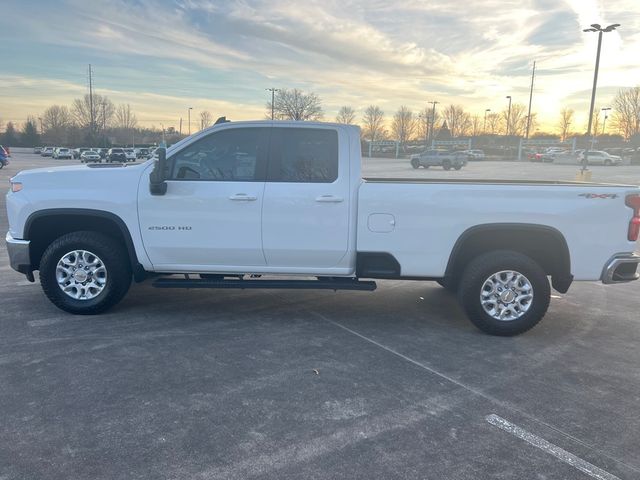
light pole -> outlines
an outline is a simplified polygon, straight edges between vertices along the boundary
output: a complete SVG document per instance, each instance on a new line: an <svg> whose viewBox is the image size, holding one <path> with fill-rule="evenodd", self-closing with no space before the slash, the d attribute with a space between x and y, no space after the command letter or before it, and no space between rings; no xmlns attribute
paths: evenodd
<svg viewBox="0 0 640 480"><path fill-rule="evenodd" d="M432 105L432 112L430 120L429 138L432 142L435 137L434 131L435 129L435 113L436 105L440 103L437 101L426 102Z"/></svg>
<svg viewBox="0 0 640 480"><path fill-rule="evenodd" d="M193 108L192 107L188 107L188 135L191 135L191 128L190 113Z"/></svg>
<svg viewBox="0 0 640 480"><path fill-rule="evenodd" d="M492 111L490 110L492 109L485 109L484 113L483 128L483 134L486 134L486 123L487 113Z"/></svg>
<svg viewBox="0 0 640 480"><path fill-rule="evenodd" d="M512 98L510 95L505 97L508 99L509 99L508 112L506 128L506 136L509 136L510 128L510 115L512 102Z"/></svg>
<svg viewBox="0 0 640 480"><path fill-rule="evenodd" d="M271 119L273 122L274 118L274 106L275 96L275 92L279 92L280 90L273 87L269 88L264 89L271 92Z"/></svg>
<svg viewBox="0 0 640 480"><path fill-rule="evenodd" d="M164 147L166 147L165 134L165 128L163 124L161 122L162 134L162 143Z"/></svg>
<svg viewBox="0 0 640 480"><path fill-rule="evenodd" d="M600 57L603 33L614 31L621 24L612 24L604 28L602 28L600 24L593 23L595 24L591 24L591 28L584 29L583 32L598 32L598 40L594 75L591 99L590 106L588 127L587 136L589 139L592 135L592 125L596 91ZM583 172L587 169L588 161L588 150L586 150L583 156L582 167Z"/></svg>
<svg viewBox="0 0 640 480"><path fill-rule="evenodd" d="M608 117L608 111L612 110L611 109L611 107L607 107L600 109L605 112L604 120L603 122L602 135L606 134L605 133L606 122Z"/></svg>
<svg viewBox="0 0 640 480"><path fill-rule="evenodd" d="M43 135L44 133L43 126L43 122L41 117L38 117L38 118L40 125L40 134Z"/></svg>

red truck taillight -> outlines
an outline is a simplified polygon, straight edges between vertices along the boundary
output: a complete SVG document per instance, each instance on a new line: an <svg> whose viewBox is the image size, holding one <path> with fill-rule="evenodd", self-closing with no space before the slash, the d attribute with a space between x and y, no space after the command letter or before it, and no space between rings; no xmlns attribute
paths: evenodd
<svg viewBox="0 0 640 480"><path fill-rule="evenodd" d="M633 209L633 216L629 223L628 234L628 241L637 241L639 237L640 231L640 195L636 194L628 195L625 200L625 204L629 207Z"/></svg>

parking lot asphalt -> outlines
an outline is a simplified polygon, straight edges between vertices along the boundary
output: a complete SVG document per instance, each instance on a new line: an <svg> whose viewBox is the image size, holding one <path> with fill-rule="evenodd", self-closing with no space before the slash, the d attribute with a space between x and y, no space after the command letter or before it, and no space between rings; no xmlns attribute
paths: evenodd
<svg viewBox="0 0 640 480"><path fill-rule="evenodd" d="M0 479L399 479L640 479L640 282L616 286L576 282L566 295L555 294L546 317L536 328L517 338L498 338L481 334L467 321L452 295L432 282L379 281L376 292L181 290L156 290L147 283L134 285L125 300L107 314L91 317L68 315L51 305L38 287L10 269L4 244L0 249ZM440 175L435 169L413 171L407 162L370 160L365 165L365 173L393 176ZM593 167L594 180L640 184L640 167ZM18 169L69 163L15 152L10 166L0 171L2 185ZM574 175L562 165L510 164L527 170L526 175ZM466 174L497 176L506 166L473 163ZM7 231L4 196L0 201L0 230Z"/></svg>

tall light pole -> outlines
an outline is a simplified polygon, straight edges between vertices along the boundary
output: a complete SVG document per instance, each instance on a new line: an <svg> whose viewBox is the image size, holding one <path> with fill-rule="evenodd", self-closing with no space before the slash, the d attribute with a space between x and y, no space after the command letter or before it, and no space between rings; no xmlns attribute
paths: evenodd
<svg viewBox="0 0 640 480"><path fill-rule="evenodd" d="M529 131L531 122L530 121L531 116L532 98L534 83L535 77L536 61L534 61L533 66L531 82L530 93L529 103L528 110L526 128L525 137L528 141L529 135Z"/></svg>
<svg viewBox="0 0 640 480"><path fill-rule="evenodd" d="M509 94L509 96L504 97L508 99L509 99L508 110L507 122L506 127L506 136L509 136L510 128L510 115L512 102L512 98Z"/></svg>
<svg viewBox="0 0 640 480"><path fill-rule="evenodd" d="M161 122L162 134L162 143L164 147L166 147L165 134L165 128L163 124Z"/></svg>
<svg viewBox="0 0 640 480"><path fill-rule="evenodd" d="M490 110L492 109L485 109L484 113L483 128L483 134L486 134L486 123L487 113L492 111Z"/></svg>
<svg viewBox="0 0 640 480"><path fill-rule="evenodd" d="M194 107L188 107L188 135L191 135L191 128L190 113L193 108Z"/></svg>
<svg viewBox="0 0 640 480"><path fill-rule="evenodd" d="M269 88L264 89L271 92L271 119L273 122L274 118L274 107L275 97L275 93L280 91L280 89L277 89L273 87Z"/></svg>
<svg viewBox="0 0 640 480"><path fill-rule="evenodd" d="M41 135L44 134L43 126L43 122L41 117L38 117L38 118L40 125L40 133Z"/></svg>
<svg viewBox="0 0 640 480"><path fill-rule="evenodd" d="M584 29L583 32L598 32L598 40L594 76L590 106L587 136L589 139L592 134L592 125L594 108L599 66L603 33L614 31L621 24L612 24L604 28L602 28L600 24L593 23L595 24L591 24L591 28ZM583 171L587 169L588 161L588 150L586 150L583 156L582 167Z"/></svg>
<svg viewBox="0 0 640 480"><path fill-rule="evenodd" d="M437 101L426 102L432 105L432 112L430 120L429 138L432 142L435 137L435 132L434 134L435 126L435 113L436 105L440 103Z"/></svg>
<svg viewBox="0 0 640 480"><path fill-rule="evenodd" d="M605 133L606 121L608 117L608 111L612 110L611 109L611 107L605 107L600 110L605 112L604 120L603 122L602 135L606 134Z"/></svg>

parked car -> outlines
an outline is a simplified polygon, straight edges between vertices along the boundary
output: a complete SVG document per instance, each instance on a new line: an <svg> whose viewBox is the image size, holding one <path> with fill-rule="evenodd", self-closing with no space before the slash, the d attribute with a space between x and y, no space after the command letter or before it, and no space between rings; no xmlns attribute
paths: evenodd
<svg viewBox="0 0 640 480"><path fill-rule="evenodd" d="M0 145L0 148L4 149L5 152L8 157L11 157L11 154L10 147L6 145Z"/></svg>
<svg viewBox="0 0 640 480"><path fill-rule="evenodd" d="M53 154L53 158L58 159L71 159L73 156L71 151L69 148L59 147L54 149Z"/></svg>
<svg viewBox="0 0 640 480"><path fill-rule="evenodd" d="M463 166L467 164L467 156L462 152L457 151L455 152L431 149L425 151L420 154L412 155L410 158L410 162L413 168L416 169L422 166L425 169L431 166L442 166L444 170L449 170L452 168L459 171Z"/></svg>
<svg viewBox="0 0 640 480"><path fill-rule="evenodd" d="M9 164L9 156L6 150L0 144L0 169L1 169Z"/></svg>
<svg viewBox="0 0 640 480"><path fill-rule="evenodd" d="M42 147L34 147L33 152L35 154L40 154L42 151Z"/></svg>
<svg viewBox="0 0 640 480"><path fill-rule="evenodd" d="M527 154L527 159L531 162L539 162L550 163L554 161L554 155L546 152L531 152Z"/></svg>
<svg viewBox="0 0 640 480"><path fill-rule="evenodd" d="M54 147L44 147L42 150L40 155L43 157L52 157L54 149Z"/></svg>
<svg viewBox="0 0 640 480"><path fill-rule="evenodd" d="M125 152L126 160L131 162L135 162L137 158L136 155L135 150L132 148L125 148L124 151Z"/></svg>
<svg viewBox="0 0 640 480"><path fill-rule="evenodd" d="M578 157L578 162L582 163L585 156L587 157L587 165L594 165L617 166L621 164L621 159L619 156L611 155L604 151L589 151L581 153Z"/></svg>
<svg viewBox="0 0 640 480"><path fill-rule="evenodd" d="M462 153L467 155L468 160L484 160L485 158L485 154L483 150L477 149L473 149L471 150L465 150L460 153Z"/></svg>
<svg viewBox="0 0 640 480"><path fill-rule="evenodd" d="M375 290L375 279L436 280L456 294L467 316L479 329L494 335L517 335L535 326L544 317L551 299L551 287L564 294L575 280L615 284L637 280L640 255L634 254L640 232L640 190L639 186L545 181L489 181L361 178L360 129L351 125L302 122L257 121L220 124L192 135L166 151L159 149L157 162L93 169L82 166L29 170L13 176L6 200L9 230L5 238L11 267L33 281L36 269L46 297L61 310L76 314L100 314L123 300L133 279L140 282L149 277L156 288L282 288L294 297L293 289ZM282 275L275 278L251 278L252 274ZM159 295L154 300L161 309L165 300ZM201 278L173 274L202 274ZM292 273L314 279L291 278Z"/></svg>
<svg viewBox="0 0 640 480"><path fill-rule="evenodd" d="M101 158L102 159L106 161L109 150L108 148L98 148L94 150L96 151L100 154Z"/></svg>
<svg viewBox="0 0 640 480"><path fill-rule="evenodd" d="M123 148L112 148L108 150L106 157L106 161L111 163L114 162L126 163L127 159L126 154Z"/></svg>
<svg viewBox="0 0 640 480"><path fill-rule="evenodd" d="M135 150L137 159L147 159L150 155L150 150L147 148L138 148L136 149Z"/></svg>
<svg viewBox="0 0 640 480"><path fill-rule="evenodd" d="M86 150L81 154L80 159L82 163L85 163L96 162L100 163L101 162L101 158L98 152L91 150Z"/></svg>
<svg viewBox="0 0 640 480"><path fill-rule="evenodd" d="M72 150L74 160L75 159L80 159L83 152L84 152L91 149L87 147L80 147L82 148L77 148Z"/></svg>

